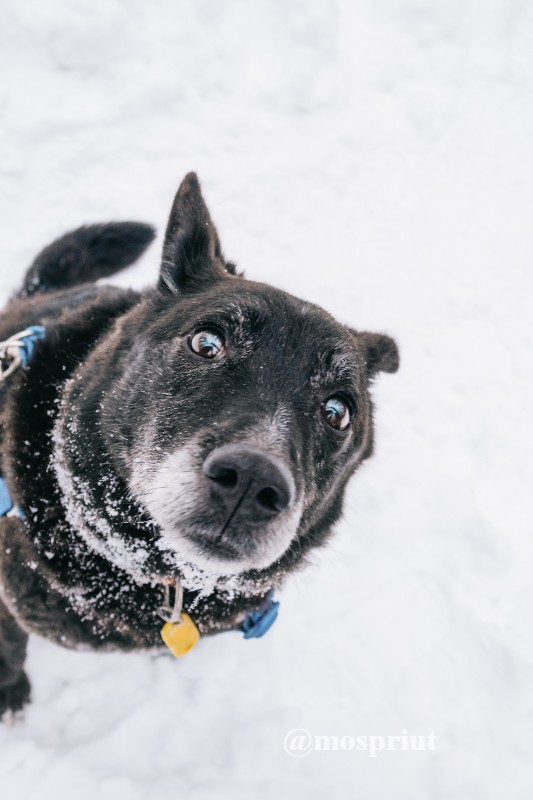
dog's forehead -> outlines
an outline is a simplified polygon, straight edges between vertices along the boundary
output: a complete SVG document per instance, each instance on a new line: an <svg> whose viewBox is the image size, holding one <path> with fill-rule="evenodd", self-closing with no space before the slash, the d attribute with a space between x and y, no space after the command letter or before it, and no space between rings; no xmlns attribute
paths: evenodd
<svg viewBox="0 0 533 800"><path fill-rule="evenodd" d="M332 382L353 378L361 365L353 334L321 307L270 287L259 284L256 291L234 296L226 299L219 297L212 306L211 311L218 310L229 323L237 336L253 338L255 333L278 350L297 352L302 362L306 362L316 380Z"/></svg>

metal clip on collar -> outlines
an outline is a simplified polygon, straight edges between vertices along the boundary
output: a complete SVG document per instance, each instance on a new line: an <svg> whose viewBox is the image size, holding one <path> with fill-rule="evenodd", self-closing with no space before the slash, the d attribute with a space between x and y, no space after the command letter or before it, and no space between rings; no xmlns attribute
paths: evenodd
<svg viewBox="0 0 533 800"><path fill-rule="evenodd" d="M157 610L158 616L166 622L175 623L183 622L181 614L183 603L183 589L180 579L175 582L169 582L164 584L164 602ZM172 590L174 593L174 599L171 603L171 598Z"/></svg>
<svg viewBox="0 0 533 800"><path fill-rule="evenodd" d="M0 343L0 381L1 383L21 366L26 367L32 357L36 342L45 337L45 329L41 326L31 326L15 334L8 339Z"/></svg>

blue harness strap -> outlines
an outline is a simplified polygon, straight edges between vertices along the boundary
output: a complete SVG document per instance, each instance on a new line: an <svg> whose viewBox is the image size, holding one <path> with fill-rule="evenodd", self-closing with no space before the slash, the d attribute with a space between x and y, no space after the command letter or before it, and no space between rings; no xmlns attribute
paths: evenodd
<svg viewBox="0 0 533 800"><path fill-rule="evenodd" d="M6 516L13 507L13 503L11 499L7 485L4 479L0 477L0 517Z"/></svg>
<svg viewBox="0 0 533 800"><path fill-rule="evenodd" d="M35 325L29 327L0 343L0 382L11 374L20 366L26 368L33 356L35 348L37 342L45 337L46 333L44 326ZM13 503L6 480L0 476L0 518L13 515L24 518L24 513L21 507Z"/></svg>
<svg viewBox="0 0 533 800"><path fill-rule="evenodd" d="M45 328L36 324L35 326L30 326L12 336L7 340L0 342L0 383L8 377L20 367L27 367L34 353L35 347L37 342L45 337L46 333Z"/></svg>
<svg viewBox="0 0 533 800"><path fill-rule="evenodd" d="M7 484L4 478L0 477L0 517L11 516L16 516L22 519L25 517L24 513L21 507L13 503Z"/></svg>
<svg viewBox="0 0 533 800"><path fill-rule="evenodd" d="M45 338L46 332L44 326L34 325L35 326L30 326L20 335L21 345L19 349L19 354L22 366L26 367L33 356L36 342Z"/></svg>

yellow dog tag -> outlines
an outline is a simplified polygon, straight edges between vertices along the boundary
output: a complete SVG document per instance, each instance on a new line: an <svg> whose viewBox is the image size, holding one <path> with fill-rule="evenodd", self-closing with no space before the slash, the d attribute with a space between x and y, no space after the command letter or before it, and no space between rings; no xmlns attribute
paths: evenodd
<svg viewBox="0 0 533 800"><path fill-rule="evenodd" d="M182 613L181 618L179 622L166 622L161 630L161 637L174 656L181 657L190 651L196 644L200 637L200 633L194 622L187 613Z"/></svg>

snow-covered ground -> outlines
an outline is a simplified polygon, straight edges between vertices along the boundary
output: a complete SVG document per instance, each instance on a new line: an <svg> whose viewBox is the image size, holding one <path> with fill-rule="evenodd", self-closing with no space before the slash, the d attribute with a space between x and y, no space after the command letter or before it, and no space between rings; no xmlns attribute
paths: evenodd
<svg viewBox="0 0 533 800"><path fill-rule="evenodd" d="M7 296L38 249L64 230L89 221L137 218L164 225L176 186L186 171L197 169L227 253L249 274L321 304L351 326L391 332L401 343L402 371L376 383L377 453L353 481L337 538L283 593L280 619L267 637L246 643L237 633L209 639L184 659L74 653L34 638L28 652L34 699L21 724L0 730L0 793L3 800L186 798L190 800L270 798L437 800L529 800L533 793L532 466L531 304L533 297L533 5L520 0L139 0L0 1L1 295ZM318 751L297 759L284 751L285 734L300 727L315 735L436 734L437 750L417 752ZM159 243L119 283L141 286L154 280L158 267Z"/></svg>

